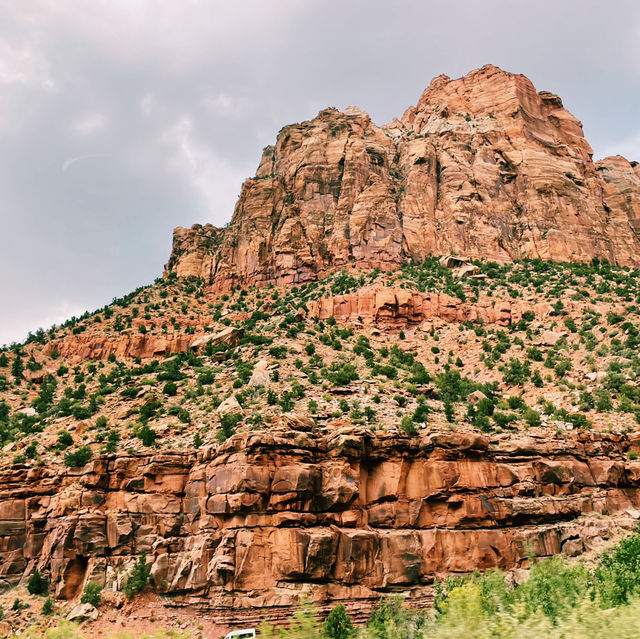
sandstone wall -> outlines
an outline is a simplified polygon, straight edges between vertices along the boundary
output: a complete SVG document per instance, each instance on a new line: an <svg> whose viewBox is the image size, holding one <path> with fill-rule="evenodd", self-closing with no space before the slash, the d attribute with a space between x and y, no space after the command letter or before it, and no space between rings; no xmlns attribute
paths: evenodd
<svg viewBox="0 0 640 639"><path fill-rule="evenodd" d="M523 312L533 311L540 320L551 312L551 305L545 302L533 303L487 298L474 302L466 302L443 293L433 292L421 292L415 290L391 287L363 287L356 292L315 300L308 303L309 313L323 320L333 316L338 321L361 321L381 326L404 326L421 323L426 320L438 319L449 322L479 321L488 324L496 323L505 326L521 321Z"/></svg>
<svg viewBox="0 0 640 639"><path fill-rule="evenodd" d="M489 65L454 81L444 75L434 79L415 106L408 109L402 118L380 128L359 108L327 109L310 121L283 127L274 146L265 148L256 176L244 182L230 226L222 231L211 226L175 229L173 251L164 273L184 277L197 276L223 290L233 285L302 283L315 279L333 270L355 265L364 268L393 268L409 260L422 261L426 256L454 253L467 257L506 261L524 257L587 262L596 256L621 265L640 266L640 169L623 158L608 158L595 165L580 123L554 94L539 92L525 76L508 73Z"/></svg>
<svg viewBox="0 0 640 639"><path fill-rule="evenodd" d="M347 428L325 435L313 432L305 419L291 419L276 429L235 436L216 450L96 458L85 469L13 468L0 476L0 582L6 586L25 581L36 567L50 578L56 597L75 598L89 579L118 590L137 555L144 551L152 564L153 585L176 605L190 604L207 609L224 622L259 620L263 616L284 617L303 594L321 603L343 600L356 615L365 613L384 592L405 592L415 605L430 601L433 576L499 566L507 568L523 563L529 545L537 555L548 556L563 551L574 555L611 534L617 524L630 526L640 505L640 462L625 460L630 443L624 437L587 432L573 433L561 439L535 439L524 436L436 433L414 439Z"/></svg>

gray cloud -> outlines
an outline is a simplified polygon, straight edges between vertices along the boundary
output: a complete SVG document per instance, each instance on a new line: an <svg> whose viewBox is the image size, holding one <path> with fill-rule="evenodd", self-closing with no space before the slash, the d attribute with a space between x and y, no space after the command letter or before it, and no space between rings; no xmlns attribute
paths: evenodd
<svg viewBox="0 0 640 639"><path fill-rule="evenodd" d="M30 0L0 5L0 260L3 303L0 307L0 343L24 338L27 332L103 304L158 276L169 253L172 227L200 222L227 223L243 179L254 172L262 149L284 124L313 117L323 107L356 104L368 111L376 122L384 123L414 104L433 76L443 73L456 77L487 62L530 76L538 88L556 92L582 121L597 157L618 152L640 158L640 5L633 0L576 0L525 2L510 0L462 0L454 6L418 0L352 0L319 3L302 0L184 1L174 3L146 0Z"/></svg>

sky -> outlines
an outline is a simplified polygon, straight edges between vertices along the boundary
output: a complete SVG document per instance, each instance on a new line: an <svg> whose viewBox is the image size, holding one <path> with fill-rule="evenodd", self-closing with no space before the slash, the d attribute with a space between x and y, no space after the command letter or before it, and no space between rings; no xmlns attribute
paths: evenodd
<svg viewBox="0 0 640 639"><path fill-rule="evenodd" d="M263 146L273 143L281 126L312 118L324 107L358 105L379 125L401 115L439 73L458 77L487 63L529 76L538 89L560 94L566 107L582 121L596 158L618 153L640 161L640 2L633 0L459 0L455 3L426 0L244 0L240 1L196 0L23 0L0 3L0 344L23 340L28 333L94 309L160 276L170 253L172 228L200 223L228 223L243 180L255 173Z"/></svg>

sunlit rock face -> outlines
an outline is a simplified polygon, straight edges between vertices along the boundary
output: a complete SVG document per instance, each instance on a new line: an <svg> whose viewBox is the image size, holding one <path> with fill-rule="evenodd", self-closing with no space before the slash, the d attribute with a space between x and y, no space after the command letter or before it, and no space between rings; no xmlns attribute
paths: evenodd
<svg viewBox="0 0 640 639"><path fill-rule="evenodd" d="M72 599L91 581L118 590L141 552L148 554L154 588L167 596L168 605L195 604L225 622L287 616L304 596L323 606L341 600L361 619L382 594L403 591L414 606L431 602L434 577L495 567L521 566L530 550L539 556L586 551L611 536L618 527L635 527L639 497L640 462L627 460L626 450L638 441L618 435L574 431L556 439L523 435L435 432L414 438L347 424L322 435L309 418L291 413L269 430L237 434L222 445L198 451L96 457L83 469L70 470L60 466L5 470L1 475L0 512L0 577L5 587L23 580L36 569L46 576L56 597Z"/></svg>
<svg viewBox="0 0 640 639"><path fill-rule="evenodd" d="M175 230L173 251L164 273L200 277L222 290L236 284L288 284L314 280L328 272L353 265L362 268L392 268L408 260L423 260L427 255L455 253L462 256L508 261L522 257L586 262L596 257L621 265L640 266L640 169L623 158L608 158L595 165L580 122L564 108L558 96L536 90L528 78L486 66L454 81L443 75L435 78L414 107L409 108L400 119L381 127L374 124L366 113L357 108L322 110L314 120L283 127L274 146L265 147L256 175L244 182L230 227L199 226Z"/></svg>

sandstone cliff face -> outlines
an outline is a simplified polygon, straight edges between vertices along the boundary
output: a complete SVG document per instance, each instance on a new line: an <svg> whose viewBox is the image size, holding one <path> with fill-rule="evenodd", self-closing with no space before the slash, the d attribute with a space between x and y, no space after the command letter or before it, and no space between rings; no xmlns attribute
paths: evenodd
<svg viewBox="0 0 640 639"><path fill-rule="evenodd" d="M321 602L343 600L355 614L365 613L383 592L403 591L415 605L430 600L434 575L521 565L530 545L538 555L581 552L619 525L630 526L640 501L640 462L625 461L630 440L619 436L583 432L560 439L535 439L524 436L435 433L416 439L346 427L325 435L313 433L310 420L288 416L279 428L234 436L216 451L103 457L76 471L43 467L5 471L0 480L0 578L5 585L23 581L36 568L49 577L56 597L75 598L88 580L119 590L135 558L144 551L151 562L154 586L178 606L187 603L205 608L226 623L287 615L303 594Z"/></svg>
<svg viewBox="0 0 640 639"><path fill-rule="evenodd" d="M531 311L540 319L546 317L552 310L551 305L545 302L531 303L485 298L476 302L465 302L443 293L425 293L409 289L372 286L363 288L353 293L316 300L309 303L309 313L322 319L333 317L337 320L351 322L360 321L378 326L404 326L421 323L426 320L438 319L449 322L464 322L468 321L507 326L520 321L524 312Z"/></svg>
<svg viewBox="0 0 640 639"><path fill-rule="evenodd" d="M367 114L356 108L323 110L314 120L282 128L274 147L266 147L255 177L245 181L229 229L198 226L174 231L174 250L164 273L176 272L180 277L198 276L222 289L235 284L293 283L313 280L327 272L350 265L386 268L433 254L457 253L464 256L507 261L521 257L584 261L597 257L619 264L640 266L640 189L638 168L622 158L609 158L595 165L579 121L564 108L558 96L537 91L527 78L487 66L455 81L443 76L434 79L417 104L387 126L377 127Z"/></svg>

